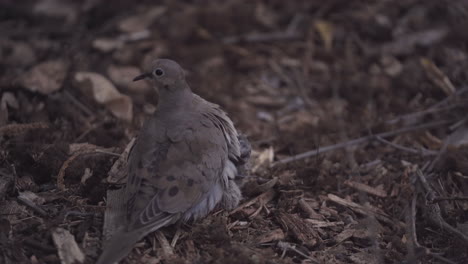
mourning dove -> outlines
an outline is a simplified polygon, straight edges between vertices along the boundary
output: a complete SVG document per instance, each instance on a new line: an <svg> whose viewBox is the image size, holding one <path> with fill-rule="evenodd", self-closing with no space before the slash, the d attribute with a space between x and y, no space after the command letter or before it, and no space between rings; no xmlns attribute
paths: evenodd
<svg viewBox="0 0 468 264"><path fill-rule="evenodd" d="M184 71L176 62L166 59L158 59L153 62L151 71L136 77L135 81L147 78L152 80L159 91L159 101L156 112L145 123L128 158L128 176L125 195L126 217L124 227L113 235L107 243L97 263L106 264L118 262L130 252L134 244L151 232L175 223L198 219L206 215L218 205L228 210L237 206L242 196L237 181L240 175L240 168L250 156L250 146L244 137L239 136L231 121L218 105L208 102L192 92L185 79Z"/></svg>

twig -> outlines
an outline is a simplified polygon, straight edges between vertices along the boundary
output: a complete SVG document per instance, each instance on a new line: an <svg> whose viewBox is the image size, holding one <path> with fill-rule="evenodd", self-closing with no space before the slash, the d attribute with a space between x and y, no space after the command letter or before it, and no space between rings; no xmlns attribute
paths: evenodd
<svg viewBox="0 0 468 264"><path fill-rule="evenodd" d="M303 35L298 32L289 32L279 31L281 32L261 33L253 33L242 36L232 36L224 38L223 41L224 44L235 44L241 42L264 42L271 41L288 40L292 40L299 39Z"/></svg>
<svg viewBox="0 0 468 264"><path fill-rule="evenodd" d="M460 197L457 196L453 197L440 197L434 198L432 202L435 203L437 203L441 201L452 201L457 200L468 201L468 197Z"/></svg>
<svg viewBox="0 0 468 264"><path fill-rule="evenodd" d="M0 135L4 134L7 135L15 135L26 132L30 130L43 129L45 129L49 128L49 125L43 122L34 122L36 123L16 124L10 124L0 127Z"/></svg>
<svg viewBox="0 0 468 264"><path fill-rule="evenodd" d="M397 149L405 151L412 153L419 154L423 156L430 156L437 155L438 153L438 151L434 151L422 148L419 150L407 147L402 146L382 138L383 137L376 136L376 139L381 142L391 146Z"/></svg>
<svg viewBox="0 0 468 264"><path fill-rule="evenodd" d="M66 171L66 170L71 164L74 160L83 155L94 154L104 154L121 157L118 154L106 151L107 150L96 148L89 148L78 151L68 158L62 165L57 176L57 186L60 191L64 191L66 187L65 186L64 179Z"/></svg>
<svg viewBox="0 0 468 264"><path fill-rule="evenodd" d="M407 254L406 258L408 263L412 263L416 262L416 256L415 249L421 247L417 240L416 225L416 208L417 194L413 192L413 197L411 202L411 206L406 210L406 230L409 240L407 244L406 243L408 253Z"/></svg>
<svg viewBox="0 0 468 264"><path fill-rule="evenodd" d="M296 253L309 260L313 263L319 263L318 261L310 256L307 255L297 249L296 250L296 246L292 244L287 242L280 241L277 243L277 247L283 250L283 252L282 256L283 258L286 252L286 251L290 250L295 252Z"/></svg>
<svg viewBox="0 0 468 264"><path fill-rule="evenodd" d="M424 116L428 114L435 113L443 111L447 111L457 107L461 105L461 103L460 102L445 106L448 102L455 98L460 96L465 93L468 92L468 87L464 87L460 89L459 89L453 94L445 98L439 102L435 104L424 110L411 113L400 116L385 122L385 123L390 125L395 124L402 121L405 121L413 119L420 117L422 118Z"/></svg>
<svg viewBox="0 0 468 264"><path fill-rule="evenodd" d="M464 241L468 244L468 236L462 233L462 232L448 224L442 216L440 208L438 204L434 203L435 204L428 204L427 209L425 207L428 220L433 224L452 234ZM429 202L433 202L435 199L435 192L430 186L421 170L417 170L417 176L426 192L426 198Z"/></svg>
<svg viewBox="0 0 468 264"><path fill-rule="evenodd" d="M284 40L296 40L304 36L297 30L297 26L303 17L300 15L295 15L292 19L286 30L267 33L252 33L244 35L235 36L231 36L223 38L222 42L225 44L235 44L241 42L262 42Z"/></svg>
<svg viewBox="0 0 468 264"><path fill-rule="evenodd" d="M182 231L180 227L178 226L175 234L170 244L171 247L174 248L175 248L176 245L178 241L182 234Z"/></svg>
<svg viewBox="0 0 468 264"><path fill-rule="evenodd" d="M35 211L37 213L43 217L47 216L49 214L33 202L30 200L26 198L21 195L20 195L16 198L25 205L29 207Z"/></svg>
<svg viewBox="0 0 468 264"><path fill-rule="evenodd" d="M339 149L350 146L364 143L372 140L377 137L384 138L393 136L405 133L424 129L436 127L450 123L450 121L445 120L443 121L437 121L424 124L421 125L402 128L394 131L385 132L374 135L371 135L359 138L329 146L319 148L309 151L290 157L283 159L273 163L271 167L274 167L281 164L285 164L300 160L321 154L327 152Z"/></svg>
<svg viewBox="0 0 468 264"><path fill-rule="evenodd" d="M162 250L163 255L165 258L169 258L172 256L174 256L174 251L169 242L162 232L158 230L154 233L155 237L159 242Z"/></svg>
<svg viewBox="0 0 468 264"><path fill-rule="evenodd" d="M94 116L93 111L92 111L86 106L73 96L69 91L65 90L64 89L63 93L67 99L81 110L85 113L86 113L87 116L92 117Z"/></svg>
<svg viewBox="0 0 468 264"><path fill-rule="evenodd" d="M348 186L362 192L368 193L368 194L383 198L387 198L387 194L385 190L372 187L363 183L357 182L350 180L346 180L344 183L344 185Z"/></svg>
<svg viewBox="0 0 468 264"><path fill-rule="evenodd" d="M229 215L232 215L246 207L248 207L257 203L257 202L260 203L260 208L265 204L272 200L276 194L274 190L272 189L269 190L246 202L240 205L229 213Z"/></svg>
<svg viewBox="0 0 468 264"><path fill-rule="evenodd" d="M356 203L339 197L333 194L328 194L327 196L329 200L340 205L348 208L355 212L365 216L372 215L377 219L391 226L396 226L400 227L404 224L403 223L397 222L392 219L382 211L374 207L367 206L367 207L361 205Z"/></svg>

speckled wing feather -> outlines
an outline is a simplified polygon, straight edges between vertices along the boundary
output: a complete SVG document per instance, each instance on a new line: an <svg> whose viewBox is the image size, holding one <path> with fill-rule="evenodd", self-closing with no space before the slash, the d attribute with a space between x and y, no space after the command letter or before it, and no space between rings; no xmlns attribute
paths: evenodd
<svg viewBox="0 0 468 264"><path fill-rule="evenodd" d="M192 116L200 113L185 113L177 119L181 121L175 126L156 117L150 125L155 126L145 131L153 132L146 138L152 138L151 142L139 142L136 147L141 151L134 151L129 161L129 178L127 190L128 203L127 208L128 229L136 229L154 222L168 214L173 214L186 219L191 218L198 218L203 212L197 211L197 205L203 202L214 203L215 199L208 196L215 195L223 190L215 190L220 183L220 176L227 158L227 146L222 129L214 129L214 123L201 122L202 116ZM215 204L208 204L208 212L213 208Z"/></svg>

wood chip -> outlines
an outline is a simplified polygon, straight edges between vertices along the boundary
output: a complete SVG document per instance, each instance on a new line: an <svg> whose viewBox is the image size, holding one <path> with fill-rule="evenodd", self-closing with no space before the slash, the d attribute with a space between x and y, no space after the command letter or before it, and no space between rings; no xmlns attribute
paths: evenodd
<svg viewBox="0 0 468 264"><path fill-rule="evenodd" d="M242 204L232 211L231 211L229 215L235 214L236 212L240 211L246 207L248 207L257 203L261 204L260 205L260 207L266 204L270 201L276 196L276 192L272 189L270 189L270 190L266 192L261 194L254 198L249 201Z"/></svg>
<svg viewBox="0 0 468 264"><path fill-rule="evenodd" d="M266 243L268 242L275 241L279 241L284 239L285 237L283 230L278 228L267 233L260 235L256 240L258 244Z"/></svg>
<svg viewBox="0 0 468 264"><path fill-rule="evenodd" d="M387 197L387 194L385 190L372 187L368 185L361 183L349 180L347 180L343 183L346 185L350 187L360 191L365 192L372 195L383 198Z"/></svg>
<svg viewBox="0 0 468 264"><path fill-rule="evenodd" d="M329 227L340 226L344 225L344 222L340 221L336 222L329 222L321 221L313 219L306 219L307 222L311 224L315 227L321 228L324 227Z"/></svg>
<svg viewBox="0 0 468 264"><path fill-rule="evenodd" d="M277 218L284 230L292 234L295 238L303 243L308 246L312 247L316 245L319 238L317 233L307 221L295 214L289 214L284 212L280 212L277 216Z"/></svg>
<svg viewBox="0 0 468 264"><path fill-rule="evenodd" d="M37 123L19 124L11 124L0 127L0 136L3 135L11 136L14 135L23 134L31 130L42 129L46 129L49 127L46 123L40 122L35 122Z"/></svg>
<svg viewBox="0 0 468 264"><path fill-rule="evenodd" d="M395 225L399 225L400 227L404 227L404 224L400 222L396 223L386 214L381 210L377 208L373 207L369 205L365 206L360 205L351 201L346 200L339 197L333 194L328 194L328 199L338 204L346 207L362 215L372 215L378 219L379 220L383 222L393 226Z"/></svg>
<svg viewBox="0 0 468 264"><path fill-rule="evenodd" d="M81 250L76 242L74 237L69 231L62 228L57 228L52 231L52 238L56 247L62 264L70 264L83 263L85 260L85 255Z"/></svg>

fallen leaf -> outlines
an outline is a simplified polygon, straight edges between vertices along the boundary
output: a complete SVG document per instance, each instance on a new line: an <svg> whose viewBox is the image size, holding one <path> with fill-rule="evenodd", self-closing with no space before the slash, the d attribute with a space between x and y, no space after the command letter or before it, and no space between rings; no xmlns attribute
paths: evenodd
<svg viewBox="0 0 468 264"><path fill-rule="evenodd" d="M277 13L272 10L269 6L262 3L258 3L256 6L255 11L255 17L257 21L261 23L265 26L270 28L274 27L278 19Z"/></svg>
<svg viewBox="0 0 468 264"><path fill-rule="evenodd" d="M29 43L16 41L2 40L4 41L0 41L0 57L3 63L16 66L26 66L33 65L36 60L36 55L34 51ZM10 52L4 52L8 50Z"/></svg>
<svg viewBox="0 0 468 264"><path fill-rule="evenodd" d="M139 93L144 93L149 91L150 87L147 82L133 82L133 78L134 78L142 73L142 71L136 67L130 66L117 66L111 65L107 71L110 78L115 84L124 88L132 92Z"/></svg>
<svg viewBox="0 0 468 264"><path fill-rule="evenodd" d="M51 60L39 64L35 66L29 71L22 76L21 82L25 88L31 91L35 92L39 92L43 94L49 94L55 92L61 88L67 72L68 68L68 64L61 60Z"/></svg>
<svg viewBox="0 0 468 264"><path fill-rule="evenodd" d="M37 2L33 8L33 10L35 13L51 17L65 18L68 23L72 23L75 22L78 16L79 8L76 4L78 2L67 0L44 0L40 1L35 1Z"/></svg>
<svg viewBox="0 0 468 264"><path fill-rule="evenodd" d="M252 155L257 157L255 159L254 157L252 172L256 172L257 171L261 168L264 168L270 165L272 162L274 158L274 152L273 147L269 147L257 155Z"/></svg>
<svg viewBox="0 0 468 264"><path fill-rule="evenodd" d="M146 11L127 18L121 21L118 26L122 32L134 32L141 31L146 29L159 17L166 12L166 7L162 6L156 6Z"/></svg>
<svg viewBox="0 0 468 264"><path fill-rule="evenodd" d="M455 87L453 85L450 80L430 59L426 58L421 58L420 62L424 69L425 69L427 77L448 96L449 96L455 93L456 91Z"/></svg>
<svg viewBox="0 0 468 264"><path fill-rule="evenodd" d="M319 20L314 23L314 25L318 32L319 33L324 45L326 52L330 52L332 48L333 39L333 35L334 31L333 26L331 23L325 21Z"/></svg>
<svg viewBox="0 0 468 264"><path fill-rule="evenodd" d="M110 81L103 76L99 74L90 72L77 72L75 75L75 80L78 82L81 89L86 90L89 86L91 89L93 97L97 103L105 105L110 112L116 117L129 122L133 119L133 104L131 99L129 96L121 94Z"/></svg>
<svg viewBox="0 0 468 264"><path fill-rule="evenodd" d="M92 44L93 48L103 52L109 52L115 49L117 49L121 48L124 44L122 41L116 38L98 38L94 40L93 40Z"/></svg>

